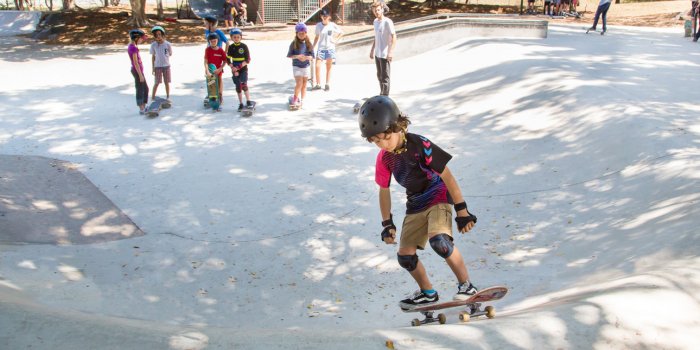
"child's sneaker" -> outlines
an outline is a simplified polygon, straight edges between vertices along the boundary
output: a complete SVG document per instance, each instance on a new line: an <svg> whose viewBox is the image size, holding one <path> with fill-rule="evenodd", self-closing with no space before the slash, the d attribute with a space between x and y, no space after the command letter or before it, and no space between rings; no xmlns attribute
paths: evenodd
<svg viewBox="0 0 700 350"><path fill-rule="evenodd" d="M425 294L422 290L418 290L409 297L405 299L400 301L399 306L404 310L411 310L417 307L431 304L437 302L439 299L438 293L436 291L434 294L430 295Z"/></svg>
<svg viewBox="0 0 700 350"><path fill-rule="evenodd" d="M320 90L321 88L322 87L318 84L317 84L313 86L312 89L313 90Z"/></svg>
<svg viewBox="0 0 700 350"><path fill-rule="evenodd" d="M244 109L244 105L241 103L240 102L237 110L239 112L240 112Z"/></svg>
<svg viewBox="0 0 700 350"><path fill-rule="evenodd" d="M302 106L302 102L301 98L297 98L295 105L299 108L303 107Z"/></svg>
<svg viewBox="0 0 700 350"><path fill-rule="evenodd" d="M139 114L141 115L145 115L146 113L146 111L144 110L139 110Z"/></svg>
<svg viewBox="0 0 700 350"><path fill-rule="evenodd" d="M330 89L330 88L329 84L326 84L324 90L325 91L329 91Z"/></svg>
<svg viewBox="0 0 700 350"><path fill-rule="evenodd" d="M478 292L477 288L470 283L472 282L466 282L458 285L458 290L457 294L453 297L453 300L466 300Z"/></svg>

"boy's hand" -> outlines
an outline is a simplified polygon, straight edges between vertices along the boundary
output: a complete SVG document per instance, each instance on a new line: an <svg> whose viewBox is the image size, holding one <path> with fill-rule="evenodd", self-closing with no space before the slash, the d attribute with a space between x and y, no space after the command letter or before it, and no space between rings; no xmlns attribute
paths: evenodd
<svg viewBox="0 0 700 350"><path fill-rule="evenodd" d="M466 210L467 209L463 209L458 211L455 220L457 224L458 232L465 233L471 230L477 221L477 217Z"/></svg>
<svg viewBox="0 0 700 350"><path fill-rule="evenodd" d="M392 216L391 214L389 219L382 222L382 225L384 228L381 234L381 240L387 244L396 244L395 240L396 234L396 227L393 222L393 214Z"/></svg>

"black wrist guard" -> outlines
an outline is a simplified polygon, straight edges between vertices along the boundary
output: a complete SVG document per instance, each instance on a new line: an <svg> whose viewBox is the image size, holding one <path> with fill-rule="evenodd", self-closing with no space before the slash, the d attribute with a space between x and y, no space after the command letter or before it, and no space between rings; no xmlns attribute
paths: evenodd
<svg viewBox="0 0 700 350"><path fill-rule="evenodd" d="M393 216L394 215L390 214L390 218L386 220L382 221L382 226L385 227L392 226L395 230L395 226L393 220Z"/></svg>
<svg viewBox="0 0 700 350"><path fill-rule="evenodd" d="M396 227L393 222L393 215L390 214L390 218L387 220L382 221L382 225L384 228L381 234L381 239L384 243L384 239L392 237L390 230L394 229L394 233L396 231Z"/></svg>
<svg viewBox="0 0 700 350"><path fill-rule="evenodd" d="M457 212L463 209L467 210L467 206L466 202L462 201L464 202L456 203L454 205L455 212Z"/></svg>
<svg viewBox="0 0 700 350"><path fill-rule="evenodd" d="M458 230L460 231L465 227L467 226L469 222L473 222L475 223L477 222L477 218L475 215L471 214L469 216L463 217L458 217L460 216L455 217L455 220L457 224Z"/></svg>

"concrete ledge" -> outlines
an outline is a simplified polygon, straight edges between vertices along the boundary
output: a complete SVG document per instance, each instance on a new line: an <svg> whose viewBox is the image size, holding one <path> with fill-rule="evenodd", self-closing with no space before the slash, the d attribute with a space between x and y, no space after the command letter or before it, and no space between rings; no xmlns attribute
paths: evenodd
<svg viewBox="0 0 700 350"><path fill-rule="evenodd" d="M104 242L145 235L142 231L71 163L46 157L0 155L0 243L21 244L31 243L38 244L84 244Z"/></svg>
<svg viewBox="0 0 700 350"><path fill-rule="evenodd" d="M397 32L398 42L395 48L394 57L398 60L421 53L428 47L436 48L467 37L506 37L547 38L548 22L544 20L526 20L507 18L483 18L453 17L445 19L432 19L412 24L397 26ZM346 40L338 45L338 61L344 63L370 63L369 53L373 40L373 32L369 31L357 37ZM419 36L421 40L409 40ZM426 43L431 43L427 47Z"/></svg>
<svg viewBox="0 0 700 350"><path fill-rule="evenodd" d="M39 11L0 11L0 36L14 36L14 35L31 33L35 31L43 13Z"/></svg>

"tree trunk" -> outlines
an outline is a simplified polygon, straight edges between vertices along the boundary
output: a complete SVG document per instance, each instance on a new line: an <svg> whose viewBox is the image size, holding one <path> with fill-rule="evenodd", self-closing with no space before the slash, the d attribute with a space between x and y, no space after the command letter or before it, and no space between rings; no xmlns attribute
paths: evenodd
<svg viewBox="0 0 700 350"><path fill-rule="evenodd" d="M109 0L104 0L104 7L109 7L110 3L109 5Z"/></svg>
<svg viewBox="0 0 700 350"><path fill-rule="evenodd" d="M63 10L73 10L75 5L75 1L73 0L62 0L63 8Z"/></svg>
<svg viewBox="0 0 700 350"><path fill-rule="evenodd" d="M162 0L157 0L157 17L159 20L163 20L164 19L164 15L163 4Z"/></svg>
<svg viewBox="0 0 700 350"><path fill-rule="evenodd" d="M132 11L132 16L126 23L134 27L146 27L150 24L146 17L145 10L146 0L130 0L131 7Z"/></svg>
<svg viewBox="0 0 700 350"><path fill-rule="evenodd" d="M23 11L24 9L24 0L14 0L16 8L19 11Z"/></svg>

